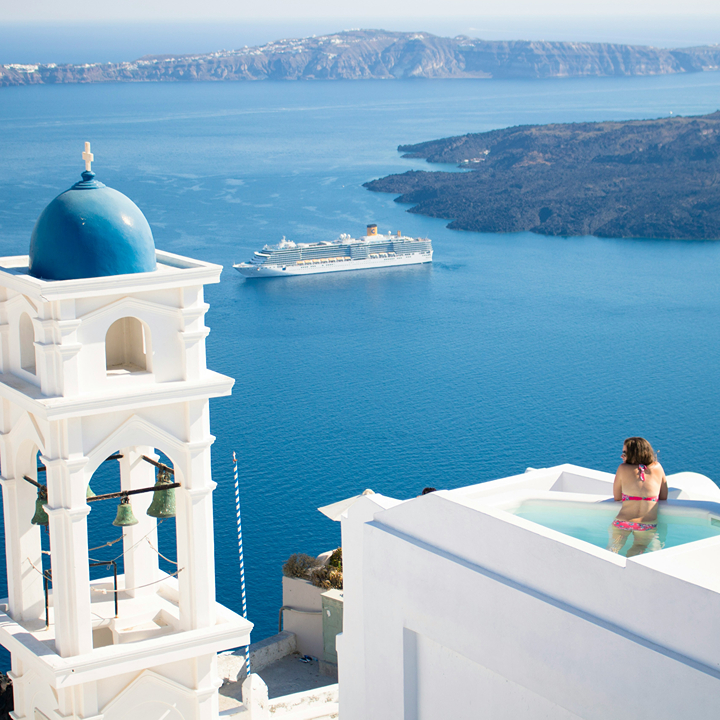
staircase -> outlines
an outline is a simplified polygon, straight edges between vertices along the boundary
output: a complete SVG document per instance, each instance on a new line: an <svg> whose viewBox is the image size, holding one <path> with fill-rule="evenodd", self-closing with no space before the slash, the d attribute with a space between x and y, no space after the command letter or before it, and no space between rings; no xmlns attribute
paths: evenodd
<svg viewBox="0 0 720 720"><path fill-rule="evenodd" d="M287 695L270 700L268 706L270 718L280 720L310 720L335 719L339 717L338 700L338 684L321 688Z"/></svg>

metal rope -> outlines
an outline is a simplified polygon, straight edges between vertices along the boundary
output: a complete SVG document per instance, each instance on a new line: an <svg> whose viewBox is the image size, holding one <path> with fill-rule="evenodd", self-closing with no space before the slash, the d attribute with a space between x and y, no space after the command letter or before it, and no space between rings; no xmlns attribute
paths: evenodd
<svg viewBox="0 0 720 720"><path fill-rule="evenodd" d="M91 590L102 594L113 593L117 593L145 588L163 581L169 577L175 577L185 568L179 568L174 572L166 575L167 577L139 586L128 588L124 588L116 590L109 590L102 588L98 588L91 586ZM52 580L50 573L38 569L29 557L27 557L27 561L29 562L33 569L47 579ZM113 561L99 561L105 564L111 564ZM174 562L174 561L164 558L170 562Z"/></svg>
<svg viewBox="0 0 720 720"><path fill-rule="evenodd" d="M116 561L123 557L127 553L133 549L147 538L156 528L158 526L164 522L166 518L158 520L156 527L151 529L148 533L137 541L131 546L129 548L125 549L121 553L111 560L107 561L108 562ZM122 535L121 537L118 539L122 539ZM99 546L102 548L103 546Z"/></svg>
<svg viewBox="0 0 720 720"><path fill-rule="evenodd" d="M179 568L175 572L167 575L167 577L159 578L161 579L142 585L129 588L124 588L116 590L110 590L103 588L98 588L91 586L91 590L103 594L114 593L118 593L140 589L165 581L169 577L175 577L185 568Z"/></svg>
<svg viewBox="0 0 720 720"><path fill-rule="evenodd" d="M93 548L89 548L88 552L92 552L96 550L111 546L116 543L122 540L123 539L123 535L120 536L112 541L110 541L100 546L95 547Z"/></svg>
<svg viewBox="0 0 720 720"><path fill-rule="evenodd" d="M149 539L148 538L148 543L153 550L163 559L177 566L178 564L177 562L163 555L158 549L154 547Z"/></svg>
<svg viewBox="0 0 720 720"><path fill-rule="evenodd" d="M27 561L29 562L33 569L34 569L45 578L48 580L52 580L51 575L49 575L49 571L48 570L46 575L46 571L38 569L29 557L27 557Z"/></svg>

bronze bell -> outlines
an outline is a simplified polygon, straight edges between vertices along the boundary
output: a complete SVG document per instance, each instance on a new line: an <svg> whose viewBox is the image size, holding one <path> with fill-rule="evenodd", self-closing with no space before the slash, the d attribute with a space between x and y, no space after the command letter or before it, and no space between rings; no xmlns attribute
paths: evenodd
<svg viewBox="0 0 720 720"><path fill-rule="evenodd" d="M172 484L172 479L169 472L165 468L161 468L158 474L152 501L147 511L147 515L153 517L162 519L175 517L176 511L175 493L174 488L168 489L162 489L163 485L167 485Z"/></svg>
<svg viewBox="0 0 720 720"><path fill-rule="evenodd" d="M115 526L120 527L132 526L138 524L138 521L135 517L128 496L123 496L117 510L116 519L111 523Z"/></svg>
<svg viewBox="0 0 720 720"><path fill-rule="evenodd" d="M36 503L35 513L31 521L32 524L41 526L49 524L49 518L44 508L44 506L47 501L47 488L38 488Z"/></svg>
<svg viewBox="0 0 720 720"><path fill-rule="evenodd" d="M86 499L88 499L97 496L91 488L89 484L88 485L86 491Z"/></svg>

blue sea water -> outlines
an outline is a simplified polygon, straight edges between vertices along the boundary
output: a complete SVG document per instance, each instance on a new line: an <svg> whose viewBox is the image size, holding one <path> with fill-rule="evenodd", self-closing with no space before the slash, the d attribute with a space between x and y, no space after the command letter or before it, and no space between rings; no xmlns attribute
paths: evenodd
<svg viewBox="0 0 720 720"><path fill-rule="evenodd" d="M719 243L480 234L447 230L445 221L409 214L388 195L369 193L361 183L389 173L429 167L422 161L401 158L396 145L519 124L638 118L711 112L720 105L720 74L518 82L485 81L349 82L101 85L4 88L0 92L0 253L25 254L34 222L45 205L79 178L83 141L91 140L98 179L130 196L146 214L160 248L225 265L221 283L207 288L208 365L237 379L232 397L212 401L213 459L218 600L240 610L231 456L239 455L249 610L256 641L276 632L282 562L293 552L318 553L339 545L339 527L315 509L369 488L401 499L417 495L425 485L449 489L566 461L613 472L626 435L644 435L654 442L668 473L689 469L720 479L720 441L716 429L720 390L717 356L720 332ZM361 234L369 221L385 230L432 237L435 251L433 266L257 281L246 281L230 267L269 241L332 239L342 232ZM91 512L91 547L116 537L111 504ZM102 474L92 485L98 493L110 482Z"/></svg>

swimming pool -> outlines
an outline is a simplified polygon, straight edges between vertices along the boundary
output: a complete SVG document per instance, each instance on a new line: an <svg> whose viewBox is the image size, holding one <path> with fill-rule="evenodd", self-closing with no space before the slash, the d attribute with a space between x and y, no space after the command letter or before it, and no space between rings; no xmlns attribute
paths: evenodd
<svg viewBox="0 0 720 720"><path fill-rule="evenodd" d="M517 508L508 510L513 514L541 525L602 548L607 548L609 535L608 530L619 509L619 503L591 503L534 499L523 501ZM720 512L717 516L707 510L678 508L674 506L665 506L660 511L658 517L657 539L647 551L678 546L687 543L720 535ZM632 543L630 537L619 554L625 556Z"/></svg>

